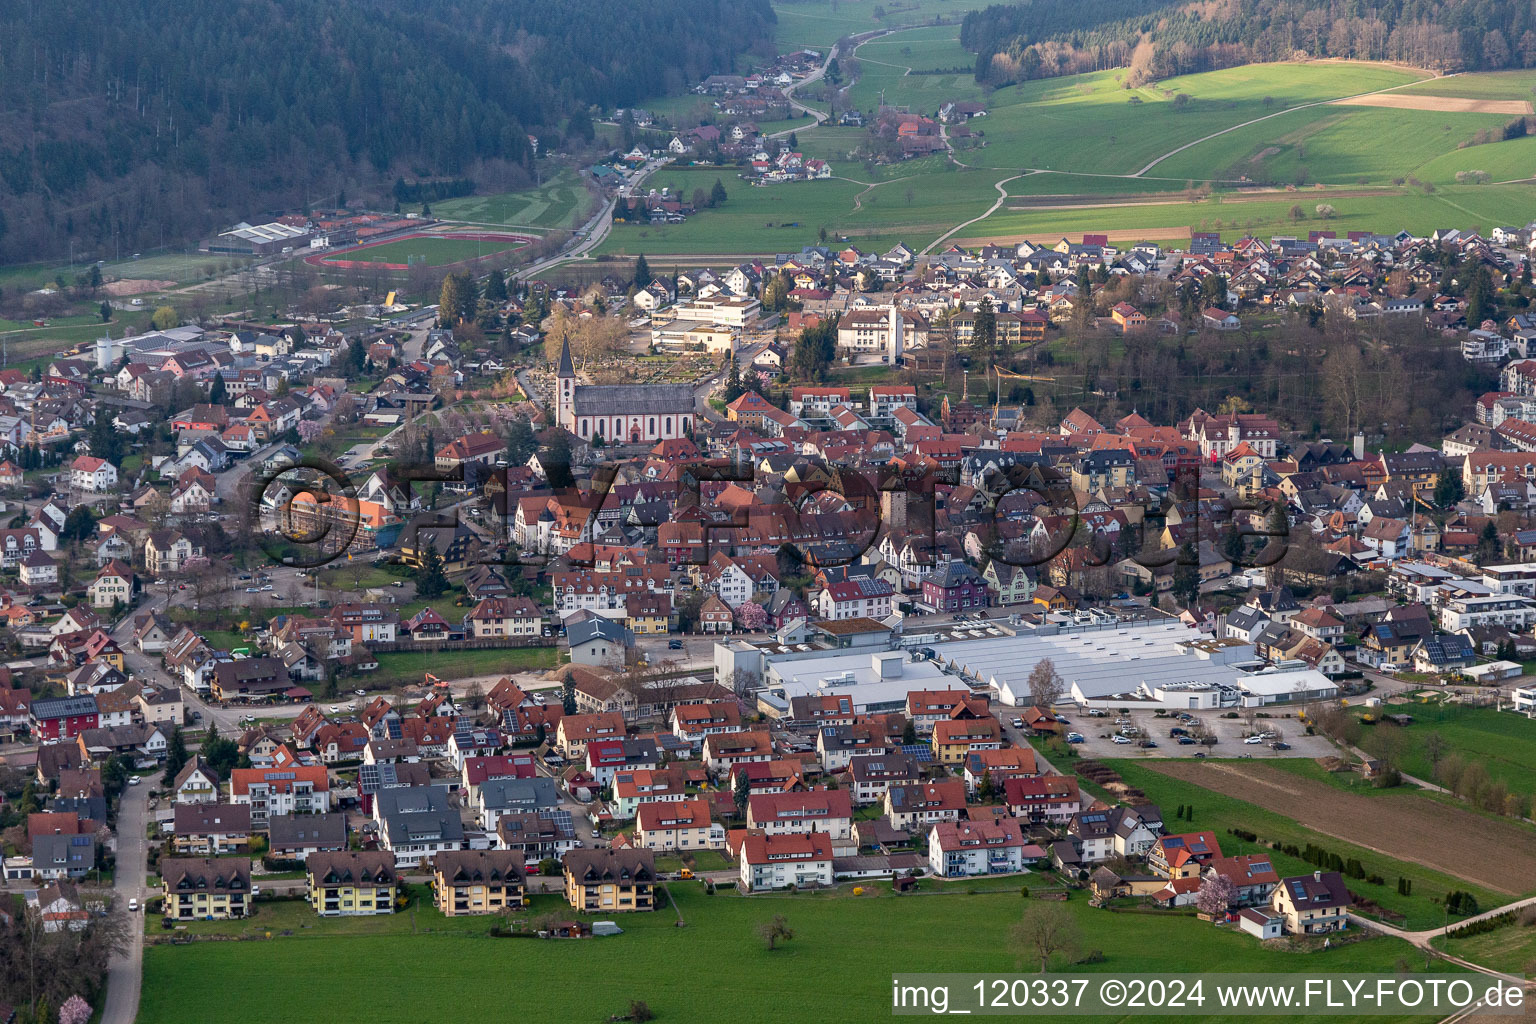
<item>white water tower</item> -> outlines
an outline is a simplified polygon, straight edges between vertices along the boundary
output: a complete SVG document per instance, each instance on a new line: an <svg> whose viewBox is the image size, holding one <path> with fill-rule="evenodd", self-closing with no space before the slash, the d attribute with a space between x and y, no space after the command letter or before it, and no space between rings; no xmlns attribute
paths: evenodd
<svg viewBox="0 0 1536 1024"><path fill-rule="evenodd" d="M109 331L96 341L96 365L98 369L105 370L109 368L112 362L112 342Z"/></svg>

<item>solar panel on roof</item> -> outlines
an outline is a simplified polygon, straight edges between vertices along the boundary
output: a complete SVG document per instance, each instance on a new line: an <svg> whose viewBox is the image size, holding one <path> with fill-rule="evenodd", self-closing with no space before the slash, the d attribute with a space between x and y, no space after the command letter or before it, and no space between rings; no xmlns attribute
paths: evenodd
<svg viewBox="0 0 1536 1024"><path fill-rule="evenodd" d="M401 739L403 736L400 720L393 718L386 719L388 735L390 739Z"/></svg>
<svg viewBox="0 0 1536 1024"><path fill-rule="evenodd" d="M931 763L933 759L933 753L929 746L921 744L903 744L899 748L919 763Z"/></svg>

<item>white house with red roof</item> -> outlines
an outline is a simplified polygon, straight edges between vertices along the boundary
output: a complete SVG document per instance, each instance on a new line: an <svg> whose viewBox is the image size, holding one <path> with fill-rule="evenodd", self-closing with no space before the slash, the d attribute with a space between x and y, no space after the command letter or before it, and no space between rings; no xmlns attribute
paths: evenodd
<svg viewBox="0 0 1536 1024"><path fill-rule="evenodd" d="M731 834L740 871L741 884L750 891L781 889L791 886L831 885L833 881L833 851L831 838L827 834L818 832L769 835L760 830L751 829Z"/></svg>
<svg viewBox="0 0 1536 1024"><path fill-rule="evenodd" d="M114 489L119 481L116 467L103 459L87 455L78 456L70 465L70 481L72 489L79 491L104 492Z"/></svg>
<svg viewBox="0 0 1536 1024"><path fill-rule="evenodd" d="M929 868L935 876L948 878L1020 872L1026 870L1028 864L1044 856L1044 850L1026 841L1021 824L1017 819L1001 816L991 820L939 822L929 829Z"/></svg>

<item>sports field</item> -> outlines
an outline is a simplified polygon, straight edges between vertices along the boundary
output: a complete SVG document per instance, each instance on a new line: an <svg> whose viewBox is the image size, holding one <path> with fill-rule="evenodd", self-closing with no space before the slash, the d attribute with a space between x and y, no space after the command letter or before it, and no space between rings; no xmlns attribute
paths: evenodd
<svg viewBox="0 0 1536 1024"><path fill-rule="evenodd" d="M451 232L453 233L413 235L406 238L306 257L306 261L312 265L352 269L407 270L413 260L432 267L446 267L481 257L514 250L531 241L526 236L487 232L481 233Z"/></svg>
<svg viewBox="0 0 1536 1024"><path fill-rule="evenodd" d="M672 887L685 928L668 907L652 914L614 916L624 935L578 941L487 938L488 918L444 920L428 905L386 918L274 929L272 939L147 948L139 1024L303 1024L335 1016L335 1007L366 1007L366 1017L381 1024L435 1024L463 1019L468 1007L516 1006L520 1017L543 1021L599 1022L626 1012L629 999L645 1000L658 1021L692 1024L731 1020L802 1022L889 1021L891 972L917 968L937 972L1034 970L1010 948L1009 930L1026 906L1013 881L979 881L938 891L938 883L922 883L935 894L890 895L888 886L872 882L863 897L815 895L739 897L725 891L706 897L697 882ZM1268 970L1289 972L1389 971L1400 961L1423 963L1401 940L1374 938L1313 953L1282 952L1184 915L1173 917L1118 915L1090 908L1081 892L1068 903L1082 930L1081 956L1098 950L1103 960L1083 968L1092 971ZM795 937L772 952L756 937L755 926L782 913ZM562 900L535 896L533 912L573 916ZM317 957L340 967L316 984ZM996 894L967 895L967 889L1002 890ZM217 998L209 998L209 979L217 979Z"/></svg>

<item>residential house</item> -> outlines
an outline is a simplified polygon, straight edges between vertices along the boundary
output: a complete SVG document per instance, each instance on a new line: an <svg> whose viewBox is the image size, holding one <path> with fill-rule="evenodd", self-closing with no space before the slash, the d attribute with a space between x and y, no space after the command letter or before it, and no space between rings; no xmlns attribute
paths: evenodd
<svg viewBox="0 0 1536 1024"><path fill-rule="evenodd" d="M930 872L939 877L951 878L1022 872L1033 861L1044 855L1044 851L1026 841L1020 821L1004 815L989 819L974 821L946 821L935 823L928 831L928 858Z"/></svg>
<svg viewBox="0 0 1536 1024"><path fill-rule="evenodd" d="M358 916L394 913L398 878L395 858L387 852L375 851L314 852L304 862L310 906L319 916Z"/></svg>
<svg viewBox="0 0 1536 1024"><path fill-rule="evenodd" d="M610 849L568 851L561 857L566 899L572 908L585 913L647 911L655 909L655 855L652 850Z"/></svg>
<svg viewBox="0 0 1536 1024"><path fill-rule="evenodd" d="M1269 909L1283 919L1286 933L1302 935L1330 933L1346 930L1352 898L1340 873L1316 871L1311 875L1285 878L1276 885L1269 901Z"/></svg>
<svg viewBox="0 0 1536 1024"><path fill-rule="evenodd" d="M520 854L512 851L469 850L438 853L432 860L432 886L435 905L444 916L482 915L520 909L526 905L526 884L524 863Z"/></svg>
<svg viewBox="0 0 1536 1024"><path fill-rule="evenodd" d="M241 857L199 858L163 857L157 866L162 880L162 915L173 920L219 920L245 918L251 907L251 861Z"/></svg>
<svg viewBox="0 0 1536 1024"><path fill-rule="evenodd" d="M637 809L634 843L640 849L660 851L705 849L718 845L712 838L712 826L709 802L702 798L640 803ZM724 832L716 827L720 842L724 841Z"/></svg>
<svg viewBox="0 0 1536 1024"><path fill-rule="evenodd" d="M792 886L799 888L831 885L834 880L832 839L827 834L818 832L777 834L771 835L757 829L750 829L740 836L737 856L740 869L740 884L748 891L783 889Z"/></svg>

